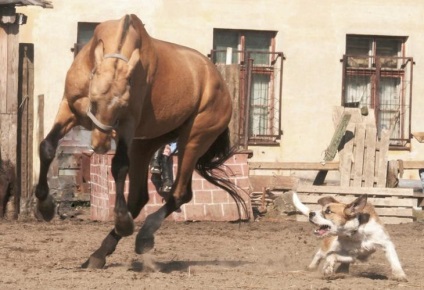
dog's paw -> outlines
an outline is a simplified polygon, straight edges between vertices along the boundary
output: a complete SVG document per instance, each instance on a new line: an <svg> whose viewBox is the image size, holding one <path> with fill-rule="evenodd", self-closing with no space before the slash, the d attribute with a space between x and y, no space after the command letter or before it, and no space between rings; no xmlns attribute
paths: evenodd
<svg viewBox="0 0 424 290"><path fill-rule="evenodd" d="M322 270L323 272L324 277L330 277L334 275L334 266L329 264L325 265L324 265Z"/></svg>
<svg viewBox="0 0 424 290"><path fill-rule="evenodd" d="M400 282L407 282L408 280L405 274L397 275L394 274L392 278L394 280Z"/></svg>

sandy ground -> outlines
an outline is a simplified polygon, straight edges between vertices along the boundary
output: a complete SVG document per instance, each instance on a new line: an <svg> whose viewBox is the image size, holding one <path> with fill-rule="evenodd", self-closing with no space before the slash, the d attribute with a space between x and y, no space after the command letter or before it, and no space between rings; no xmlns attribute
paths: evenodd
<svg viewBox="0 0 424 290"><path fill-rule="evenodd" d="M91 222L87 216L82 215L77 217L64 219L56 218L51 223L39 222L33 220L21 221L0 221L0 289L7 289L401 289L424 289L424 223L418 222L400 225L386 226L395 244L409 281L400 283L390 279L390 270L383 253L378 251L368 262L352 265L350 275L340 275L330 280L324 279L319 272L304 271L319 243L312 234L313 228L309 223L296 222L287 218L267 219L249 223L224 223L202 222L183 223L165 222L157 234L155 248L151 253L139 256L134 251L135 235L122 240L114 254L110 256L104 269L100 270L81 269L80 266L99 245L105 236L114 225L110 223Z"/></svg>

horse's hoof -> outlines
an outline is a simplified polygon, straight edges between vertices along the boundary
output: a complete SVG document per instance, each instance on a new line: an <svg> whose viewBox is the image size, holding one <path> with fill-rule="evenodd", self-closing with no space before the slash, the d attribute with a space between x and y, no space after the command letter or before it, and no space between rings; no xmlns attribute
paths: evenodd
<svg viewBox="0 0 424 290"><path fill-rule="evenodd" d="M46 199L42 201L38 200L37 201L37 211L36 216L42 215L40 216L46 221L50 221L54 218L56 211L56 207L54 199L51 195L47 195Z"/></svg>
<svg viewBox="0 0 424 290"><path fill-rule="evenodd" d="M133 234L134 230L134 222L132 217L130 213L125 214L115 214L115 232L122 237L129 236Z"/></svg>
<svg viewBox="0 0 424 290"><path fill-rule="evenodd" d="M139 235L137 235L135 248L135 252L138 254L143 254L148 252L153 249L154 245L154 237L152 236L153 237L144 238Z"/></svg>
<svg viewBox="0 0 424 290"><path fill-rule="evenodd" d="M103 258L100 258L92 256L90 256L90 258L85 262L81 265L81 269L82 268L88 269L86 268L93 269L101 269L105 266L106 262L107 261Z"/></svg>

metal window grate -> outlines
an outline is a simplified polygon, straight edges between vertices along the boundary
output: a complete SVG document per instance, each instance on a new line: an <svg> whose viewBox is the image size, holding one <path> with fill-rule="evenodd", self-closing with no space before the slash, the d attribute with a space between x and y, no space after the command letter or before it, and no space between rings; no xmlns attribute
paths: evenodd
<svg viewBox="0 0 424 290"><path fill-rule="evenodd" d="M392 129L390 145L403 148L407 146L410 142L411 136L411 111L412 89L413 61L412 57L400 57L357 55L344 55L343 60L343 81L342 104L347 107L366 107L374 109L376 114L376 123L379 135L383 129Z"/></svg>

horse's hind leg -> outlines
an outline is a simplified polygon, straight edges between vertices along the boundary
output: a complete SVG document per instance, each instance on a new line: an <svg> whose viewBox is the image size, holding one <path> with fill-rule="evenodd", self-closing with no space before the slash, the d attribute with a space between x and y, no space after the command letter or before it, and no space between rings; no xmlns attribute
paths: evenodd
<svg viewBox="0 0 424 290"><path fill-rule="evenodd" d="M158 210L147 217L143 226L140 230L136 238L136 246L135 251L139 254L147 252L154 247L154 234L160 227L165 218L180 207L181 205L190 201L192 197L192 191L191 184L193 171L198 160L208 149L215 140L219 132L199 128L188 126L186 134L182 133L178 139L178 172L170 194L165 204Z"/></svg>
<svg viewBox="0 0 424 290"><path fill-rule="evenodd" d="M90 255L89 259L80 266L83 268L88 268L99 269L103 268L106 262L106 257L114 252L118 243L122 237L116 233L115 229L113 229L106 237L103 241L99 249L97 249L94 253Z"/></svg>
<svg viewBox="0 0 424 290"><path fill-rule="evenodd" d="M54 158L59 141L70 129L76 125L76 119L73 113L71 112L67 101L63 98L53 127L44 140L40 143L39 150L40 164L39 181L34 192L37 198L37 209L45 221L49 221L54 217L55 211L55 205L53 197L49 193L49 189L47 179L47 174L51 163Z"/></svg>

